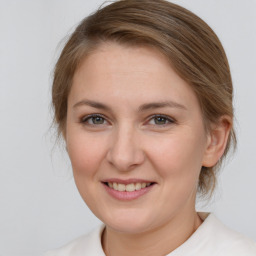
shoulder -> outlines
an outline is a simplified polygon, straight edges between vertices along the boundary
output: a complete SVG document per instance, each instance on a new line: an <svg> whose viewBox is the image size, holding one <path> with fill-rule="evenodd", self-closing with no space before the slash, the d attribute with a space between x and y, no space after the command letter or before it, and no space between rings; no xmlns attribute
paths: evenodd
<svg viewBox="0 0 256 256"><path fill-rule="evenodd" d="M182 255L197 256L203 255L204 256L256 256L256 243L250 239L239 233L231 229L226 226L213 214L201 215L200 213L200 217L205 220L202 224L189 239L172 253L169 255L174 256Z"/></svg>
<svg viewBox="0 0 256 256"><path fill-rule="evenodd" d="M102 256L106 255L103 252L101 245L101 234L104 228L104 224L95 229L91 232L78 238L74 240L62 247L58 249L47 252L44 256L76 256L97 255Z"/></svg>
<svg viewBox="0 0 256 256"><path fill-rule="evenodd" d="M221 223L219 223L219 232L215 235L220 237L219 238L215 238L216 243L220 243L220 245L219 252L216 252L216 255L221 256L242 256L240 255L247 256L256 256L256 243L252 240L245 236L235 231L230 229Z"/></svg>
<svg viewBox="0 0 256 256"><path fill-rule="evenodd" d="M219 256L242 256L240 255L247 256L256 256L256 243L251 240L242 236L242 237L234 242L228 246L224 247Z"/></svg>
<svg viewBox="0 0 256 256"><path fill-rule="evenodd" d="M256 256L256 243L252 240L237 232L231 229L225 225L213 214L209 214L202 225L201 230L199 229L199 239L200 235L207 250L213 253L208 255L220 256Z"/></svg>
<svg viewBox="0 0 256 256"><path fill-rule="evenodd" d="M223 256L242 256L240 255L249 256L256 256L256 243L252 240L243 235L242 234L231 229L225 225L212 214L207 218L209 218L208 223L206 223L210 231L209 233L209 237L213 242L213 246L215 246L216 250L214 251L216 251L214 255Z"/></svg>

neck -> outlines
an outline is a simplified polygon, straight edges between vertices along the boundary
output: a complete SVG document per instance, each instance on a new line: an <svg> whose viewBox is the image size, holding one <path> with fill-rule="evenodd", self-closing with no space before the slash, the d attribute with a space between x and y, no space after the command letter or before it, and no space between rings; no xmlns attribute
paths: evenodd
<svg viewBox="0 0 256 256"><path fill-rule="evenodd" d="M187 212L179 214L176 218L171 219L169 223L157 228L143 233L133 234L128 234L117 232L107 227L106 228L103 234L102 241L104 251L107 256L115 256L120 255L124 256L133 255L143 255L147 256L166 255L174 250L182 244L194 233L197 228L201 225L202 221L198 215L195 210L189 214Z"/></svg>

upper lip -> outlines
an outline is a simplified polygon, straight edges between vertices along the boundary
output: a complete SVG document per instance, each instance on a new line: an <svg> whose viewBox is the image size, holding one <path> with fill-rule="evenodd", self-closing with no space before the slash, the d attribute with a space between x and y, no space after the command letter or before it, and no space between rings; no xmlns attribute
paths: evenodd
<svg viewBox="0 0 256 256"><path fill-rule="evenodd" d="M129 179L121 179L115 178L112 178L108 179L102 180L103 183L107 183L109 182L114 183L125 184L125 185L133 183L155 183L155 182L151 180L141 179L137 179L133 178Z"/></svg>

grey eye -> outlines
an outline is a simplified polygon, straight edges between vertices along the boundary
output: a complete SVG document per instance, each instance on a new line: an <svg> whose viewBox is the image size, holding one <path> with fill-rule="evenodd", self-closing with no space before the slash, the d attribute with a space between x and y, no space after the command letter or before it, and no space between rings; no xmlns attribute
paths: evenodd
<svg viewBox="0 0 256 256"><path fill-rule="evenodd" d="M99 115L91 115L89 116L88 116L82 119L81 122L85 124L92 125L102 125L106 123L106 119L103 117Z"/></svg>
<svg viewBox="0 0 256 256"><path fill-rule="evenodd" d="M169 122L167 119L167 118L159 116L157 117L155 117L154 120L155 124L159 125L163 125Z"/></svg>
<svg viewBox="0 0 256 256"><path fill-rule="evenodd" d="M149 124L152 125L163 126L175 123L175 121L169 117L168 116L160 115L155 115L149 120Z"/></svg>
<svg viewBox="0 0 256 256"><path fill-rule="evenodd" d="M104 124L105 120L104 118L99 116L97 116L89 118L91 119L91 122L90 121L89 119L88 122L90 123L97 124L95 125L100 124Z"/></svg>

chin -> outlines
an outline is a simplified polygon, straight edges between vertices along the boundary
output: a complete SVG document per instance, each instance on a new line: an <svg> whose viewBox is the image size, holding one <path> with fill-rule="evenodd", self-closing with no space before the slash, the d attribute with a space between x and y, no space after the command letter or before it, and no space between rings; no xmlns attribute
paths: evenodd
<svg viewBox="0 0 256 256"><path fill-rule="evenodd" d="M142 233L147 231L152 228L152 226L153 220L146 215L148 214L138 214L130 213L129 215L128 211L126 214L111 214L110 218L106 218L102 220L106 225L107 227L112 229L116 231L117 232L131 234Z"/></svg>
<svg viewBox="0 0 256 256"><path fill-rule="evenodd" d="M116 232L130 234L136 234L143 233L149 230L150 228L145 225L144 225L140 223L136 223L132 222L134 223L110 223L110 225L106 224L107 227L115 231Z"/></svg>

